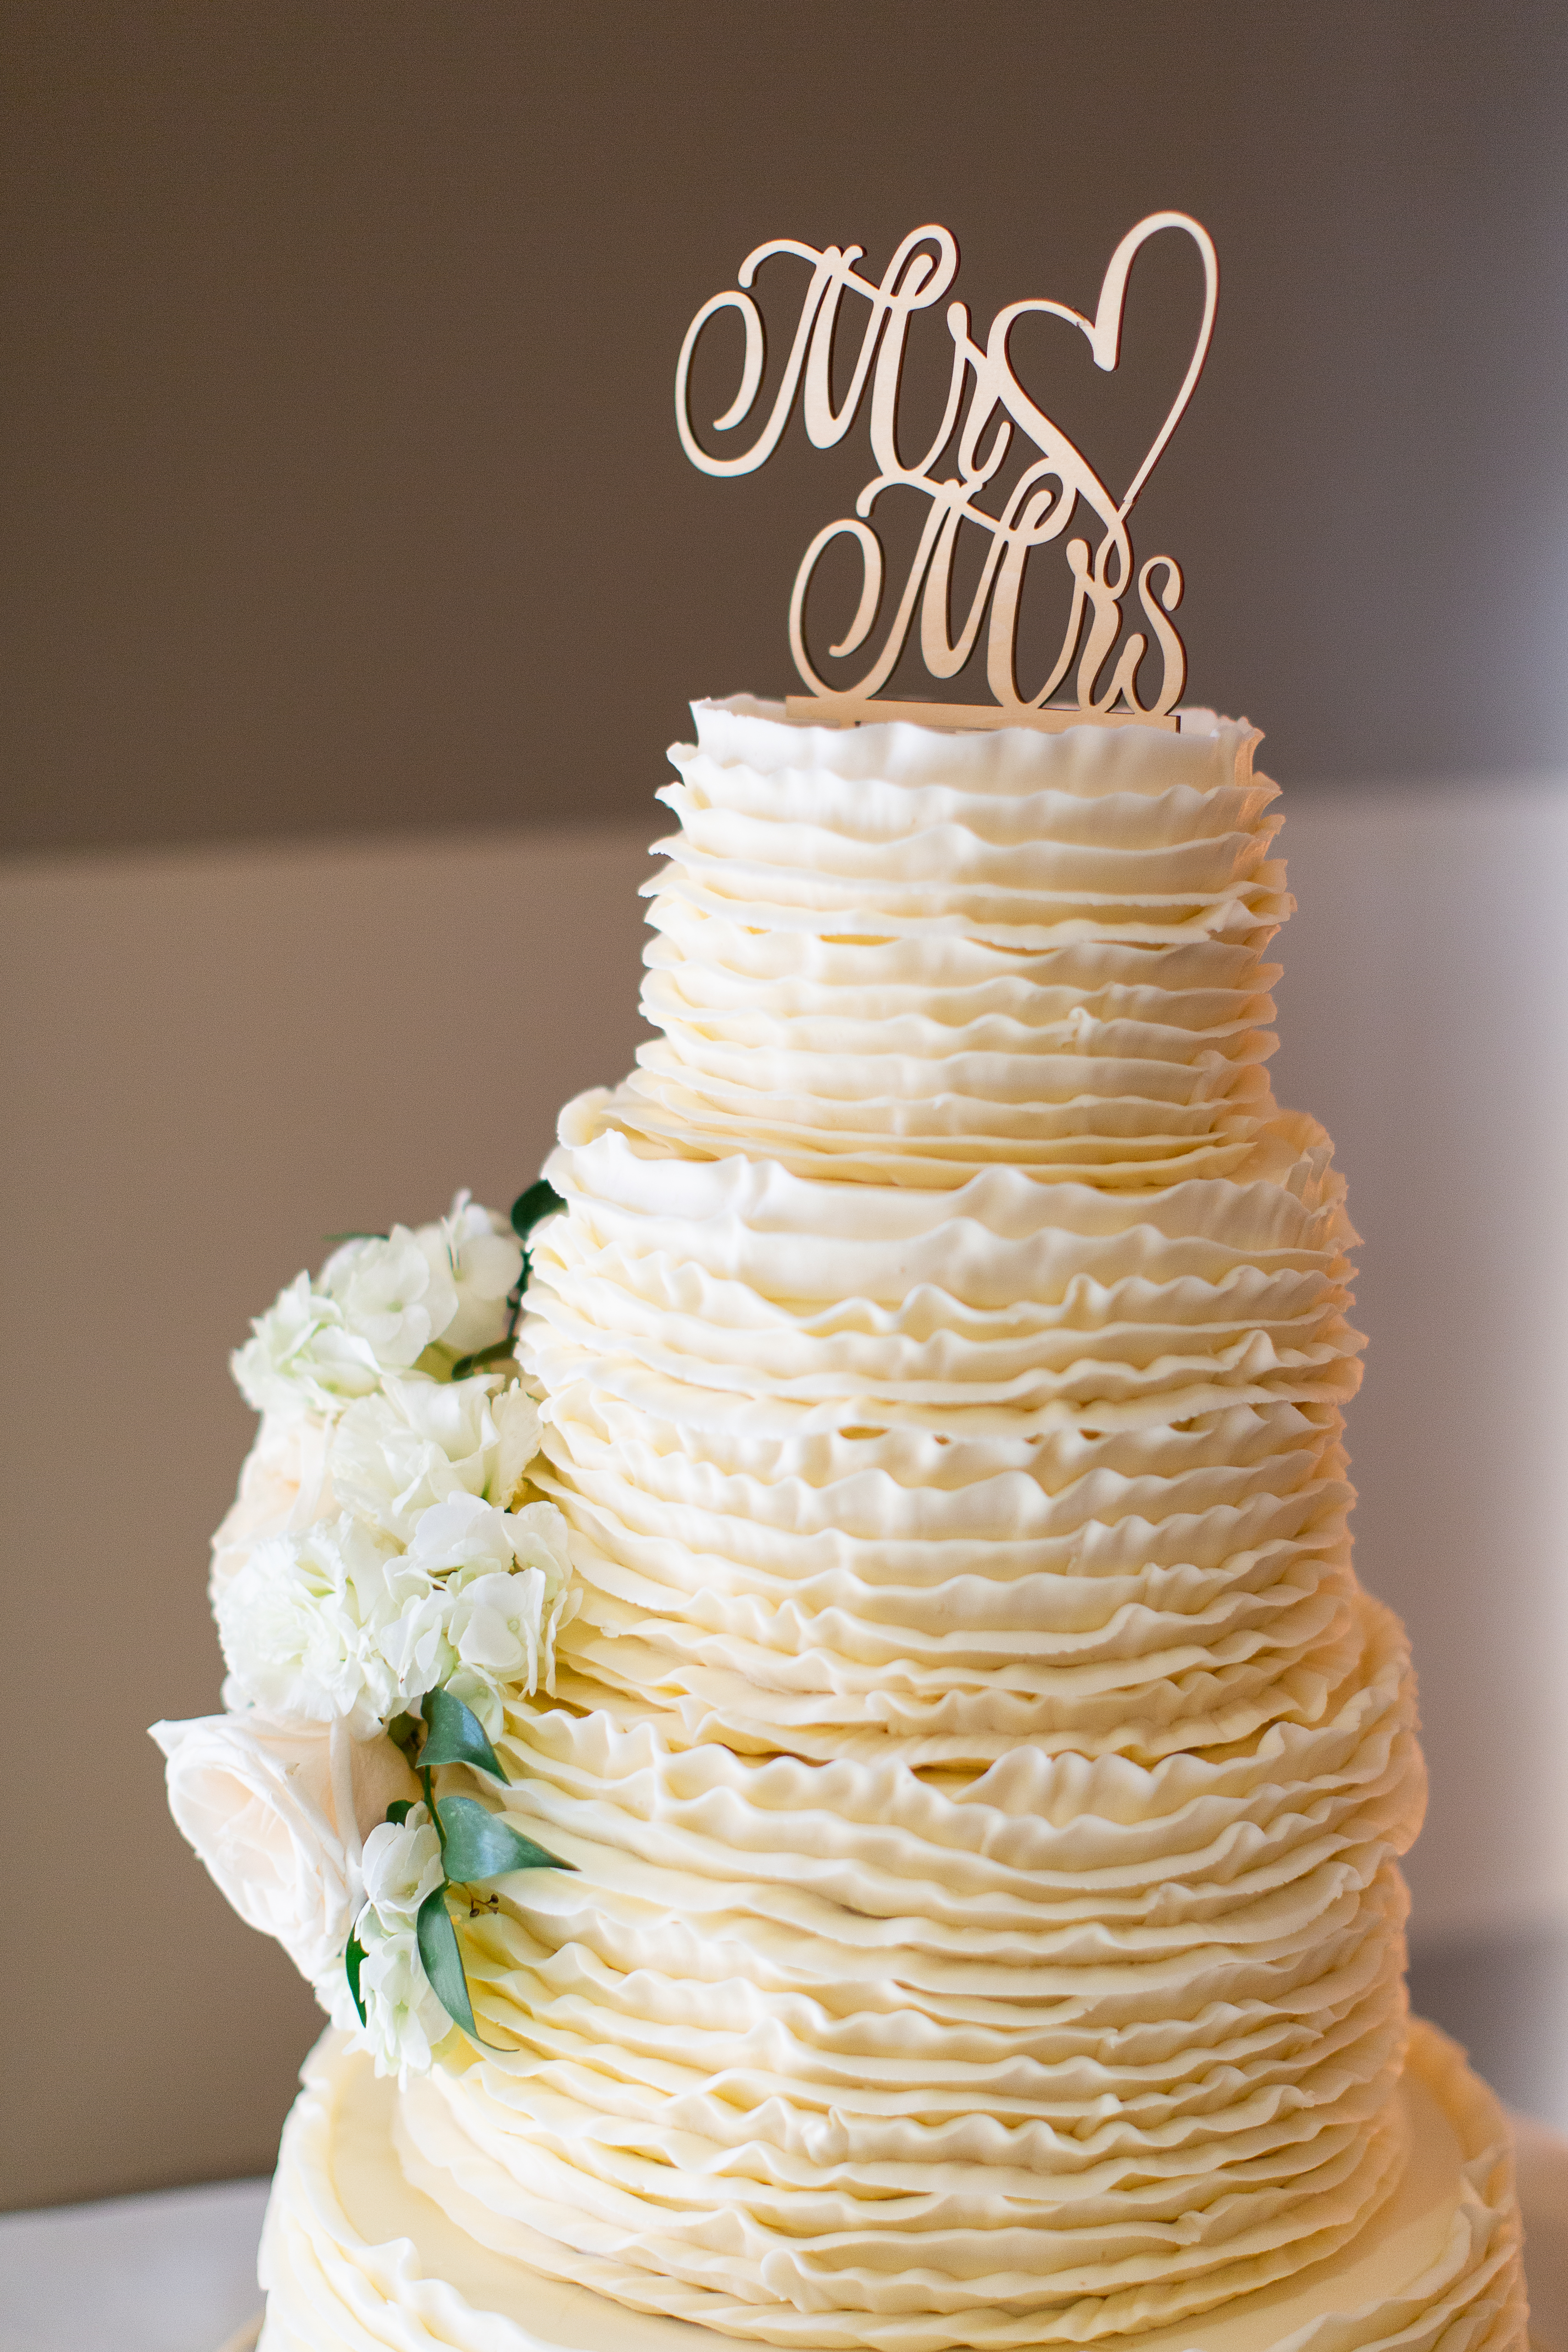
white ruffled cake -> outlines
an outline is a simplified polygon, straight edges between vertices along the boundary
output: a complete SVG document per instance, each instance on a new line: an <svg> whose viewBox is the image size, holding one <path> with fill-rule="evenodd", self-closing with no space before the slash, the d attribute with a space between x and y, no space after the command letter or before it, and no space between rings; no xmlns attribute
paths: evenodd
<svg viewBox="0 0 1568 2352"><path fill-rule="evenodd" d="M758 2343L812 2352L1018 2352L1134 2339L1140 2352L1511 2352L1526 2341L1511 2157L1501 2113L1451 2045L1406 2013L1401 1871L1424 1802L1413 1684L1400 1626L1353 1579L1341 1412L1358 1379L1343 1192L1322 1129L1271 1100L1268 945L1291 906L1246 723L953 733L894 722L839 730L739 698L696 707L654 902L644 1009L661 1034L624 1085L569 1105L548 1172L567 1208L539 1229L519 1349L547 1423L539 1486L567 1517L581 1604L560 1635L557 1696L506 1709L508 1816L575 1869L518 1874L465 1933L481 2033L401 2090L329 2034L287 2129L263 2252L267 2351L686 2352Z"/></svg>

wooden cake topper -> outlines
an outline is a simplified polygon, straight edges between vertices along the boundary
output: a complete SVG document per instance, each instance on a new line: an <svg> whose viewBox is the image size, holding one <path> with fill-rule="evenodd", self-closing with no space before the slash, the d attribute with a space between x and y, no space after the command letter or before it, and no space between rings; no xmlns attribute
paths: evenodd
<svg viewBox="0 0 1568 2352"><path fill-rule="evenodd" d="M889 717L960 727L1150 724L1174 729L1186 671L1185 647L1171 620L1184 584L1174 558L1154 554L1135 569L1136 597L1147 629L1124 629L1124 601L1135 578L1127 518L1190 400L1209 349L1218 297L1218 265L1212 239L1194 218L1169 210L1146 217L1125 236L1109 261L1093 319L1051 299L1021 300L998 310L983 348L970 337L967 307L952 300L945 314L953 349L948 393L936 439L916 460L900 455L899 390L912 319L945 296L957 273L958 248L947 229L929 224L904 237L877 285L857 273L862 247L816 248L789 238L763 243L744 260L736 288L714 295L695 315L682 345L674 385L678 432L688 457L709 476L742 476L761 467L778 446L800 394L807 437L820 449L836 446L852 425L870 381L870 441L877 471L857 497L854 516L828 523L810 543L796 576L789 609L789 645L810 695L788 698L790 715L847 723ZM1117 367L1129 269L1143 246L1165 229L1190 236L1202 260L1205 299L1190 361L1174 401L1125 492L1117 499L1071 440L1021 386L1009 355L1011 329L1026 314L1049 314L1079 329L1102 371ZM767 421L739 456L712 455L697 439L689 411L693 358L707 323L727 310L739 313L745 338L739 388L711 430L728 435L751 420L764 376L767 337L751 288L761 264L777 255L799 257L811 272ZM806 603L820 557L836 539L854 541L862 562L860 600L846 632L828 648L834 660L852 656L870 639L883 603L883 549L868 519L885 491L910 488L929 502L912 563L874 659L852 687L839 692L816 672L806 646ZM1067 628L1050 677L1026 699L1017 677L1018 615L1030 552L1061 539L1079 510L1100 529L1097 546L1076 535L1062 545L1072 583ZM907 641L918 604L920 657L933 680L956 677L985 631L989 704L877 700ZM967 523L987 535L978 583L956 638L949 633L955 548ZM864 303L862 339L841 401L834 404L834 339L845 294ZM979 502L1007 459L1016 432L1025 462L997 513ZM1159 667L1159 690L1146 705L1137 692L1145 656ZM949 472L933 471L956 439ZM1076 700L1051 700L1065 687Z"/></svg>

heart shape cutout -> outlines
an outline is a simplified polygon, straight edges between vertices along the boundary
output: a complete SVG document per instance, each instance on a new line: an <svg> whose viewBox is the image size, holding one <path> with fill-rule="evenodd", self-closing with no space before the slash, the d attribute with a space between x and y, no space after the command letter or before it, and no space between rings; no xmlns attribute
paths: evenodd
<svg viewBox="0 0 1568 2352"><path fill-rule="evenodd" d="M992 345L999 340L1003 357L1013 323L1026 314L1050 314L1077 328L1088 341L1096 366L1108 373L1118 365L1129 274L1136 255L1153 236L1169 228L1184 232L1193 239L1203 265L1205 287L1202 318L1185 376L1157 433L1114 513L1117 523L1124 523L1190 402L1205 363L1212 338L1218 292L1218 262L1213 241L1198 221L1180 212L1167 211L1147 216L1123 238L1106 268L1093 320L1067 305L1042 297L1008 306L992 324ZM1049 436L1066 443L1069 437L1024 394L1008 362L1008 373L1023 404ZM1019 415L1010 400L1006 404L1024 428L1035 434L1035 426Z"/></svg>

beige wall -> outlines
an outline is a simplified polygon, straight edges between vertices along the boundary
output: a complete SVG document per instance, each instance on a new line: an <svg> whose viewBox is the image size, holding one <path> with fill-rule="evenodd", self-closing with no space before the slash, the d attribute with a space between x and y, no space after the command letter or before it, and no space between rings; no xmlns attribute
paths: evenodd
<svg viewBox="0 0 1568 2352"><path fill-rule="evenodd" d="M253 1422L225 1374L226 1353L284 1279L323 1256L323 1233L436 1213L459 1181L504 1202L538 1171L561 1097L625 1069L640 1031L634 1010L648 827L600 843L556 836L51 864L0 877L13 1148L5 1156L8 1337L0 1369L7 1458L5 1566L9 1801L4 1843L21 1843L21 1880L8 1869L6 2130L0 2134L0 2207L267 2168L316 2011L281 1951L235 1920L171 1827L147 1723L214 1707L221 1665L204 1597L207 1536L227 1500Z"/></svg>
<svg viewBox="0 0 1568 2352"><path fill-rule="evenodd" d="M1417 1940L1452 1942L1568 1924L1568 1748L1563 1738L1568 1636L1568 1368L1561 1336L1568 1308L1568 949L1561 912L1568 873L1568 803L1560 787L1490 782L1437 793L1408 788L1288 799L1284 842L1300 910L1282 933L1277 1093L1320 1116L1333 1135L1362 1246L1355 1321L1369 1336L1365 1383L1349 1416L1359 1575L1404 1615L1414 1639L1432 1791L1427 1827L1409 1864ZM1568 2038L1538 2099L1568 2126ZM1568 1969L1558 2007L1568 2020Z"/></svg>
<svg viewBox="0 0 1568 2352"><path fill-rule="evenodd" d="M1290 774L1434 776L1562 761L1563 420L1567 406L1568 16L1560 0L16 0L0 11L0 839L29 848L507 824L636 823L649 743L677 724L682 690L786 690L789 584L808 541L852 502L872 469L863 417L836 452L811 448L798 421L760 475L716 482L687 464L674 432L672 377L685 323L764 238L861 244L874 277L916 223L949 225L977 334L1004 302L1047 295L1089 309L1117 239L1151 211L1187 208L1213 231L1223 267L1217 333L1196 399L1134 512L1136 550L1179 559L1193 700L1263 713ZM1166 239L1135 268L1122 369L1107 377L1059 324L1021 320L1013 348L1026 381L1109 483L1130 481L1189 355L1192 264ZM907 381L936 423L951 359L936 313L913 337ZM764 295L774 367L789 347L786 263ZM1022 675L1048 668L1044 620Z"/></svg>
<svg viewBox="0 0 1568 2352"><path fill-rule="evenodd" d="M536 1171L562 1097L622 1072L632 1054L643 847L658 820L630 835L530 836L60 861L0 870L13 1148L6 1157L5 1550L8 1788L8 2130L0 2137L0 2203L27 2203L267 2168L315 2011L279 1952L234 1920L168 1822L149 1721L213 1707L220 1667L204 1599L206 1536L227 1502L251 1421L225 1375L226 1349L329 1230L433 1213L460 1181L500 1202ZM1299 795L1287 841L1303 910L1286 933L1281 1087L1336 1131L1366 1247L1362 1317L1374 1339L1367 1391L1354 1411L1363 1574L1410 1618L1422 1667L1435 1804L1414 1868L1418 1927L1431 1937L1568 1918L1568 1787L1557 1693L1568 1664L1560 1433L1567 1424L1562 1052L1568 966L1557 923L1568 861L1568 803L1552 792L1500 785L1460 793Z"/></svg>

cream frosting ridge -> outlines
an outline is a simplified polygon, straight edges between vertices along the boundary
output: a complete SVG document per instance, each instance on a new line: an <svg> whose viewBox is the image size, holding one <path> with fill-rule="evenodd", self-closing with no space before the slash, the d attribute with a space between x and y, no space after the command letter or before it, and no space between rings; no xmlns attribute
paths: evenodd
<svg viewBox="0 0 1568 2352"><path fill-rule="evenodd" d="M470 2237L450 2213L407 2182L392 2151L392 2087L373 2081L367 2059L344 2059L329 2035L307 2068L306 2088L288 2124L262 2252L262 2278L271 2292L264 2352L343 2352L392 2343L412 2352L685 2352L694 2339L681 2322L612 2307L584 2285L559 2283ZM1416 2026L1398 2099L1406 2117L1412 2158L1399 2186L1349 2252L1206 2314L1198 2327L1159 2328L1139 2336L1140 2352L1182 2352L1197 2336L1207 2352L1436 2352L1439 2346L1472 2352L1517 2352L1526 2340L1507 2123L1493 2098L1465 2068L1460 2053L1428 2026ZM745 2339L707 2336L718 2352Z"/></svg>
<svg viewBox="0 0 1568 2352"><path fill-rule="evenodd" d="M556 1704L507 1709L508 1805L575 1869L519 1874L465 1935L486 2052L437 2069L396 2101L402 2178L479 2246L643 2312L805 2352L991 2352L1182 2330L1355 2257L1408 2175L1401 1855L1418 1829L1424 1786L1403 1633L1354 1580L1341 1412L1360 1375L1343 1192L1322 1129L1272 1102L1269 946L1290 908L1255 730L821 729L741 698L695 706L696 744L677 750L643 1004L658 1034L623 1085L568 1106L549 1171L566 1208L538 1231L521 1356L546 1408L544 1491L569 1519L582 1605L560 1640ZM1504 2188L1491 2158L1449 2250L1399 2321L1369 2304L1333 2346L1522 2344ZM277 2278L324 2261L295 2180L271 2229Z"/></svg>

